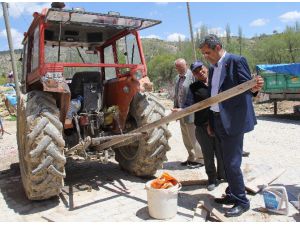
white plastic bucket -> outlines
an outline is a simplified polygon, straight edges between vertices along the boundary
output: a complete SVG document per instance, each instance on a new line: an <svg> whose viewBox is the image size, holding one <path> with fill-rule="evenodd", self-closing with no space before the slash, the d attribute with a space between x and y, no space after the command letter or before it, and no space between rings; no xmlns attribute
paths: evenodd
<svg viewBox="0 0 300 225"><path fill-rule="evenodd" d="M147 191L147 196L149 215L154 218L159 219L167 219L171 218L175 216L177 212L178 192L181 188L181 184L179 183L172 187L167 189L156 189L151 187L151 183L153 180L146 182L145 188Z"/></svg>

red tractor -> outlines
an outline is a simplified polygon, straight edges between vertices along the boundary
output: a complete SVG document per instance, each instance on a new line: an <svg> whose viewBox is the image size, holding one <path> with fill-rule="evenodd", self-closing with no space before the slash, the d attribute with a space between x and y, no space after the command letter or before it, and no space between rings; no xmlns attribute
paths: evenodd
<svg viewBox="0 0 300 225"><path fill-rule="evenodd" d="M120 167L137 176L147 176L154 175L166 159L166 152L170 149L168 142L170 135L166 125L159 126L145 133L132 133L131 131L165 117L164 108L152 94L148 91L152 88L152 84L147 76L147 69L140 37L138 31L157 24L161 21L123 16L113 12L107 14L86 12L80 8L69 10L63 9L60 4L52 4L52 8L46 9L39 13L33 13L34 18L23 40L23 68L21 82L22 95L19 103L17 125L18 129L17 134L21 175L23 184L27 197L32 200L47 199L60 193L64 183L66 158L70 158L82 160L95 160L106 164L113 156L119 163ZM127 140L114 144L105 144L112 140L127 136Z"/></svg>

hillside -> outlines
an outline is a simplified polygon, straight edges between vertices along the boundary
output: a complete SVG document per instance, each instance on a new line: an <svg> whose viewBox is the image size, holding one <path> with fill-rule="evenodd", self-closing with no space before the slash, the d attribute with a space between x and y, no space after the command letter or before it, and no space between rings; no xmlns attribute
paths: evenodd
<svg viewBox="0 0 300 225"><path fill-rule="evenodd" d="M7 75L8 72L12 70L11 58L10 53L9 51L0 51L0 76L5 75ZM22 50L21 49L17 49L16 51L15 49L15 59L17 63L18 70L19 74L21 70L21 63L19 62L19 58L20 60Z"/></svg>
<svg viewBox="0 0 300 225"><path fill-rule="evenodd" d="M250 39L246 38L241 39L237 36L225 37L222 38L223 46L228 52L245 56L250 67L251 72L255 72L255 66L258 64L270 64L291 63L300 61L300 29L291 27L286 32L273 34L274 35L263 35L254 37ZM160 87L163 83L164 85L173 79L176 73L174 69L174 60L177 58L185 58L188 64L192 63L194 60L194 55L191 43L188 41L180 41L172 42L156 39L142 38L143 50L148 68L148 74L156 87ZM4 74L5 76L11 69L11 65L10 56L8 51L2 51L0 54L0 76ZM197 49L197 59L205 61L201 53ZM16 57L17 61L21 56L21 51L19 48L16 52ZM19 72L21 71L21 64L19 60L17 64ZM198 36L196 42L196 47L198 47Z"/></svg>
<svg viewBox="0 0 300 225"><path fill-rule="evenodd" d="M157 39L151 39L145 38L147 39L142 39L143 49L146 61L147 62L149 61L155 56L163 54L176 54L178 50L178 42L169 42Z"/></svg>

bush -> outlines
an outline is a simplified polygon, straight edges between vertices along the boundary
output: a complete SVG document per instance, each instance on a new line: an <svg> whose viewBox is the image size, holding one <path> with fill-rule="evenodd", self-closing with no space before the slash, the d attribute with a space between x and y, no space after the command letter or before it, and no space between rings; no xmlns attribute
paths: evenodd
<svg viewBox="0 0 300 225"><path fill-rule="evenodd" d="M7 83L7 78L5 74L2 74L0 77L0 85L2 85L6 83Z"/></svg>

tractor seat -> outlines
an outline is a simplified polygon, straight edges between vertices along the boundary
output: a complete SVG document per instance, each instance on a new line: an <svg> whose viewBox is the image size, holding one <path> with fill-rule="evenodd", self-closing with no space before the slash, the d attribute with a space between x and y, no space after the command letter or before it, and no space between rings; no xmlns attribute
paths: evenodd
<svg viewBox="0 0 300 225"><path fill-rule="evenodd" d="M79 72L75 73L72 79L72 81L70 85L71 97L73 99L77 97L79 95L83 96L83 88L85 83L97 83L101 84L102 80L102 77L100 72L94 71L86 71L84 72Z"/></svg>

